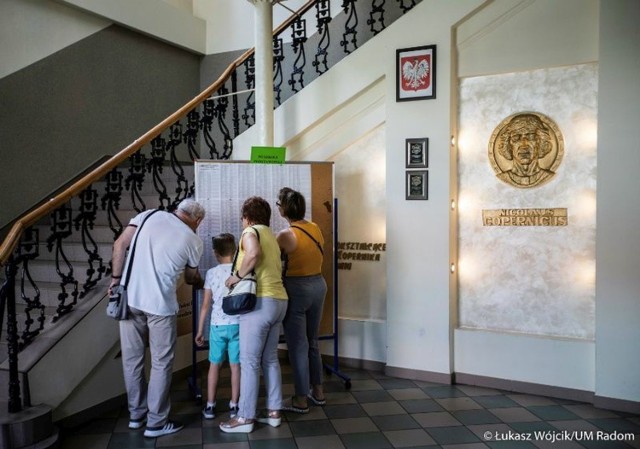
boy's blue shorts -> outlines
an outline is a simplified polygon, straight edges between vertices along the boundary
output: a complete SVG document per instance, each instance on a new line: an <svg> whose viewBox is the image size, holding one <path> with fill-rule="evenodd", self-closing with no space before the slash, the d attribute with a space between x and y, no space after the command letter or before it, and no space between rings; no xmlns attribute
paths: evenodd
<svg viewBox="0 0 640 449"><path fill-rule="evenodd" d="M224 362L228 353L229 362L235 364L239 364L239 324L231 325L210 325L209 350L209 362L218 364Z"/></svg>

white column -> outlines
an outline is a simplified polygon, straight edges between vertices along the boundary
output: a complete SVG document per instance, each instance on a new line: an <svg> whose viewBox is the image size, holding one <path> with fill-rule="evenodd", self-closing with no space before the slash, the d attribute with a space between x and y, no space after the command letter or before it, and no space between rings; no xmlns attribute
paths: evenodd
<svg viewBox="0 0 640 449"><path fill-rule="evenodd" d="M273 87L273 62L272 45L273 21L272 0L249 0L255 5L255 77L256 125L258 129L258 146L273 146L274 136L274 119L273 108L274 104Z"/></svg>

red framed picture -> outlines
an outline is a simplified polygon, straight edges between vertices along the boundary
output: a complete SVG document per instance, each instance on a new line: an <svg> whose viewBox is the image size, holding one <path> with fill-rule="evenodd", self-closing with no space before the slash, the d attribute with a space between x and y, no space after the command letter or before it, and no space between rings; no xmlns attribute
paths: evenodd
<svg viewBox="0 0 640 449"><path fill-rule="evenodd" d="M436 98L436 45L429 45L427 46L415 47L396 50L396 101L407 101Z"/></svg>

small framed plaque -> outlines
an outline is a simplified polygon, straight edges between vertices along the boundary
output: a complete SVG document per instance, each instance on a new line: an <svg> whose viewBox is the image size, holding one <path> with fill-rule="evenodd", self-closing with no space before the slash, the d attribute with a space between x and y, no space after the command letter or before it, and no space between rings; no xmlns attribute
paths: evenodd
<svg viewBox="0 0 640 449"><path fill-rule="evenodd" d="M428 168L428 138L411 138L406 140L405 148L406 154L406 168Z"/></svg>
<svg viewBox="0 0 640 449"><path fill-rule="evenodd" d="M406 171L406 200L428 200L428 170L414 170L412 171Z"/></svg>

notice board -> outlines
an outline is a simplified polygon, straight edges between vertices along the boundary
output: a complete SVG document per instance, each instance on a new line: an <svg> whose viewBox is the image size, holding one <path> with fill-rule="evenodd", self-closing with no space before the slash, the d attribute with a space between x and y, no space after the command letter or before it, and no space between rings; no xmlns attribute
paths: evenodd
<svg viewBox="0 0 640 449"><path fill-rule="evenodd" d="M283 187L289 187L302 193L306 200L306 219L314 222L320 227L325 240L322 272L328 287L320 329L320 336L333 334L334 303L333 299L334 283L334 177L332 162L288 162L284 164L258 164L241 161L195 160L195 199L204 206L207 215L197 230L204 243L204 253L199 267L203 277L206 271L217 264L212 251L212 237L222 232L228 232L234 235L237 241L242 232L241 209L243 203L249 196L260 196L270 203L272 211L270 228L276 234L289 225L280 215L276 203L279 190Z"/></svg>

